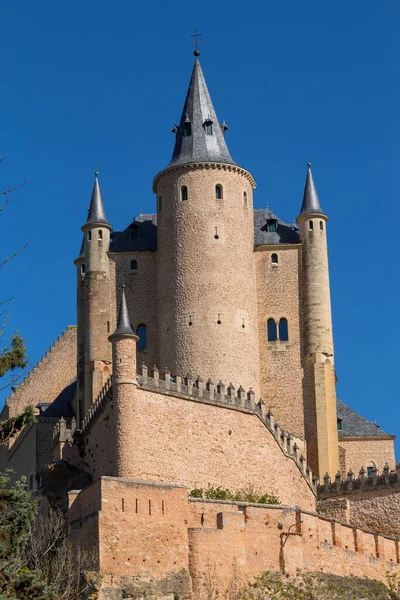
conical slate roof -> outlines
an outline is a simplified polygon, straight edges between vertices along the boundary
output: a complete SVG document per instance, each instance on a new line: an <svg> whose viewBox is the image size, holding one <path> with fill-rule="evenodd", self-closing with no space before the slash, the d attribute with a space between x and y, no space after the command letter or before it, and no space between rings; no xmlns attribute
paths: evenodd
<svg viewBox="0 0 400 600"><path fill-rule="evenodd" d="M321 207L312 174L311 169L311 165L312 164L308 163L308 168L306 181L303 198L303 201L301 209L300 214L311 214L313 213L324 214Z"/></svg>
<svg viewBox="0 0 400 600"><path fill-rule="evenodd" d="M121 335L131 335L136 337L134 332L131 326L130 321L127 305L125 293L125 286L122 286L122 294L116 330L114 332L111 337Z"/></svg>
<svg viewBox="0 0 400 600"><path fill-rule="evenodd" d="M102 199L98 178L98 174L96 171L94 185L87 220L85 225L100 224L107 225L111 227L107 220Z"/></svg>
<svg viewBox="0 0 400 600"><path fill-rule="evenodd" d="M200 162L214 162L236 164L231 157L225 141L225 137L222 128L226 130L226 126L220 126L212 103L199 60L196 55L195 62L184 106L180 123L176 131L176 140L172 158L168 166Z"/></svg>

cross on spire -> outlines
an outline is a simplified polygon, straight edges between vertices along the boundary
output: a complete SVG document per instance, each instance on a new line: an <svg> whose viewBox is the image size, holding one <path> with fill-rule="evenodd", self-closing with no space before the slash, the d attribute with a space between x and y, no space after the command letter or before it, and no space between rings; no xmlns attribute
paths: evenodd
<svg viewBox="0 0 400 600"><path fill-rule="evenodd" d="M199 34L196 27L195 31L196 32L189 37L194 38L196 39L192 39L191 42L192 44L196 44L196 48L194 52L194 54L196 57L200 55L200 52L198 48L198 44L202 43L202 40L199 40L198 37L203 35L200 32Z"/></svg>

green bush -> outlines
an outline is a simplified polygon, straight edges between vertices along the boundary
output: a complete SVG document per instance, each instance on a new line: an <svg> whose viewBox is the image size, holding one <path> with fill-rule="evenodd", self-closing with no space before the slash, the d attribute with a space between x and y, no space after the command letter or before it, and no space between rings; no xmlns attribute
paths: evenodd
<svg viewBox="0 0 400 600"><path fill-rule="evenodd" d="M200 498L218 500L245 502L261 504L271 504L276 505L280 504L280 499L276 496L259 492L250 484L234 492L221 486L214 487L209 484L207 488L197 488L197 487L190 491L189 496L193 498Z"/></svg>

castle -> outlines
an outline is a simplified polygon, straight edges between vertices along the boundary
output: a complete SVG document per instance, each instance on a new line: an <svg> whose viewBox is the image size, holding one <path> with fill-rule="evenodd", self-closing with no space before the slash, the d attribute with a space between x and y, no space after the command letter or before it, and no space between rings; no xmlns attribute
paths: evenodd
<svg viewBox="0 0 400 600"><path fill-rule="evenodd" d="M140 214L124 231L116 232L108 221L96 173L80 254L75 261L77 276L77 327L69 327L6 402L1 419L13 417L30 403L38 409L37 420L12 439L2 454L2 465L27 476L29 487L59 505L68 505L72 541L96 550L103 577L102 594L107 599L110 588L135 595L187 595L204 575L205 563L212 558L222 579L227 578L227 567L234 559L248 576L268 568L293 573L299 568L365 575L379 579L400 563L398 536L400 473L394 462L394 438L337 399L327 248L328 217L321 205L309 163L297 223L287 224L270 210L253 208L254 179L250 172L233 161L226 144L226 125L217 119L196 51L195 62L179 126L174 127L175 145L171 161L153 180L156 214ZM280 497L278 506L190 498L190 490L210 485L235 490L248 486ZM288 537L294 525L297 537Z"/></svg>

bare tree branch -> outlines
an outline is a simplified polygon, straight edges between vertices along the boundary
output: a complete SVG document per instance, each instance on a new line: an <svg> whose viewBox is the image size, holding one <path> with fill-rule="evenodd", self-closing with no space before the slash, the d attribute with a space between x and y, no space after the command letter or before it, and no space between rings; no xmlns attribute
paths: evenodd
<svg viewBox="0 0 400 600"><path fill-rule="evenodd" d="M14 187L7 190L1 191L0 190L0 195L8 196L11 193L18 190L19 189L28 183L29 180L25 180L24 182ZM6 204L8 203L9 199L9 197L6 202Z"/></svg>
<svg viewBox="0 0 400 600"><path fill-rule="evenodd" d="M0 264L0 268L10 261L18 255L24 251L24 250L29 244L32 240L32 238L30 238L24 245L24 246L7 258L1 263Z"/></svg>

